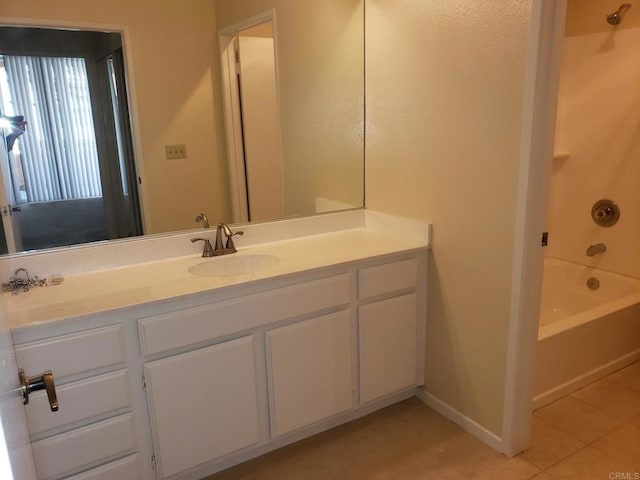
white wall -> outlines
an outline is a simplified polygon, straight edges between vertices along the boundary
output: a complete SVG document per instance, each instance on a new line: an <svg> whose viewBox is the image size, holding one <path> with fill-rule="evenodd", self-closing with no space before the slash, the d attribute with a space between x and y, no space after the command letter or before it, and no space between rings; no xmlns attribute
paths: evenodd
<svg viewBox="0 0 640 480"><path fill-rule="evenodd" d="M433 2L419 0L369 0L366 7L367 125L366 205L372 209L434 223L433 256L429 274L426 390L438 399L499 436L502 430L514 246L516 206L524 93L525 59L529 32L531 2L526 0Z"/></svg>
<svg viewBox="0 0 640 480"><path fill-rule="evenodd" d="M604 15L618 9L619 2L592 0L569 1L566 38L564 42L556 139L556 149L570 154L567 160L554 160L549 213L550 244L547 255L624 274L640 277L640 256L637 249L640 241L640 137L640 10L637 6L628 11L619 29L605 23ZM590 213L593 203L604 198L614 200L621 208L621 219L614 227L601 228L592 221ZM592 257L586 256L587 246L601 242L607 244L607 253ZM583 14L585 10L592 14L588 17Z"/></svg>

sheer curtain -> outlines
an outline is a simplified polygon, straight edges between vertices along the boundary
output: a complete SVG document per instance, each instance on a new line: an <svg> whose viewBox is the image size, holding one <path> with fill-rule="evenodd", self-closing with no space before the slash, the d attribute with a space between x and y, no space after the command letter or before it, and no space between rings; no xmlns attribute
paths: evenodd
<svg viewBox="0 0 640 480"><path fill-rule="evenodd" d="M85 60L81 58L38 57L30 56L4 56L4 64L8 79L10 99L16 115L24 115L27 125L26 132L20 139L21 158L28 202L38 202L96 197L101 197L102 193L98 157Z"/></svg>

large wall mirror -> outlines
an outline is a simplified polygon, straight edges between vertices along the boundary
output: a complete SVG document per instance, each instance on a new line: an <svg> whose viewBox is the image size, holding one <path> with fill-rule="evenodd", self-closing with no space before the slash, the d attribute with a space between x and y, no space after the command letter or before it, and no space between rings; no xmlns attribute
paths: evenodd
<svg viewBox="0 0 640 480"><path fill-rule="evenodd" d="M172 232L196 228L195 215L205 211L211 223L258 221L361 207L363 203L364 137L364 23L363 0L170 0L58 1L34 0L27 2L3 2L0 13L0 109L4 145L0 146L0 199L5 243L0 248L9 253L140 235Z"/></svg>

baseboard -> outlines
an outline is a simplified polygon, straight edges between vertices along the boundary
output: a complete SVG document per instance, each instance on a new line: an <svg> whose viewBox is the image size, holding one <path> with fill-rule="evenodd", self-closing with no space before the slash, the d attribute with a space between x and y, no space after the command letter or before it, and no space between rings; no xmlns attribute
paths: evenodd
<svg viewBox="0 0 640 480"><path fill-rule="evenodd" d="M630 364L640 360L640 349L630 353L601 366L560 385L535 396L533 402L533 409L536 410L574 392L579 389L616 371Z"/></svg>
<svg viewBox="0 0 640 480"><path fill-rule="evenodd" d="M416 396L432 409L457 424L465 430L495 450L504 453L503 448L503 439L487 429L436 397L419 387L416 391Z"/></svg>

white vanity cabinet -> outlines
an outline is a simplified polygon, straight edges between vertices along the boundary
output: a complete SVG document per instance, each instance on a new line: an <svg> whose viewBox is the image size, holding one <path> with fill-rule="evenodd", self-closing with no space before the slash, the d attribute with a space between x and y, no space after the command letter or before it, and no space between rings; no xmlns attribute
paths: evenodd
<svg viewBox="0 0 640 480"><path fill-rule="evenodd" d="M418 257L405 260L366 268L359 270L359 341L360 403L364 404L398 391L423 384L423 371L424 327L424 312L418 298L421 293L417 290L421 273Z"/></svg>
<svg viewBox="0 0 640 480"><path fill-rule="evenodd" d="M346 310L270 330L266 334L269 387L271 406L272 435L279 436L354 408L354 400L353 329L350 311Z"/></svg>
<svg viewBox="0 0 640 480"><path fill-rule="evenodd" d="M39 480L198 480L222 469L414 395L414 387L423 384L426 310L426 251L419 251L349 262L252 283L131 307L47 326L26 327L14 338L19 365L31 376L50 369L55 372L61 412L49 413L44 393L33 394L27 413Z"/></svg>
<svg viewBox="0 0 640 480"><path fill-rule="evenodd" d="M144 374L158 478L198 478L198 472L207 464L240 452L248 452L252 446L268 444L274 434L269 421L278 414L283 428L287 431L353 408L352 344L352 324L349 306L352 299L352 276L346 272L298 282L293 278L283 286L240 296L235 296L189 308L152 315L138 319L141 354L150 359L144 361ZM290 412L289 395L294 390L309 397L308 386L313 377L304 375L322 376L321 388L314 392L320 394L311 411L308 404L298 415L284 421L280 412ZM327 370L320 359L343 364L338 370ZM337 401L324 393L328 386L342 395ZM269 388L267 378L268 362L270 380L281 388ZM277 402L268 402L269 395L282 395ZM270 348L270 364L266 359L266 348ZM292 377L293 371L284 368L300 366ZM320 314L328 310L340 310L334 313Z"/></svg>
<svg viewBox="0 0 640 480"><path fill-rule="evenodd" d="M37 475L40 480L68 478L73 479L86 479L99 478L103 480L138 478L135 431L131 403L122 326L111 325L98 328L88 329L15 345L17 364L29 375L35 375L50 370L54 371L59 408L59 412L50 411L47 395L42 391L31 394L26 411ZM100 466L99 472L92 469L96 466Z"/></svg>
<svg viewBox="0 0 640 480"><path fill-rule="evenodd" d="M155 443L158 473L160 478L166 478L232 452L259 442L259 421L254 336L250 335L204 348L146 363L144 369Z"/></svg>

